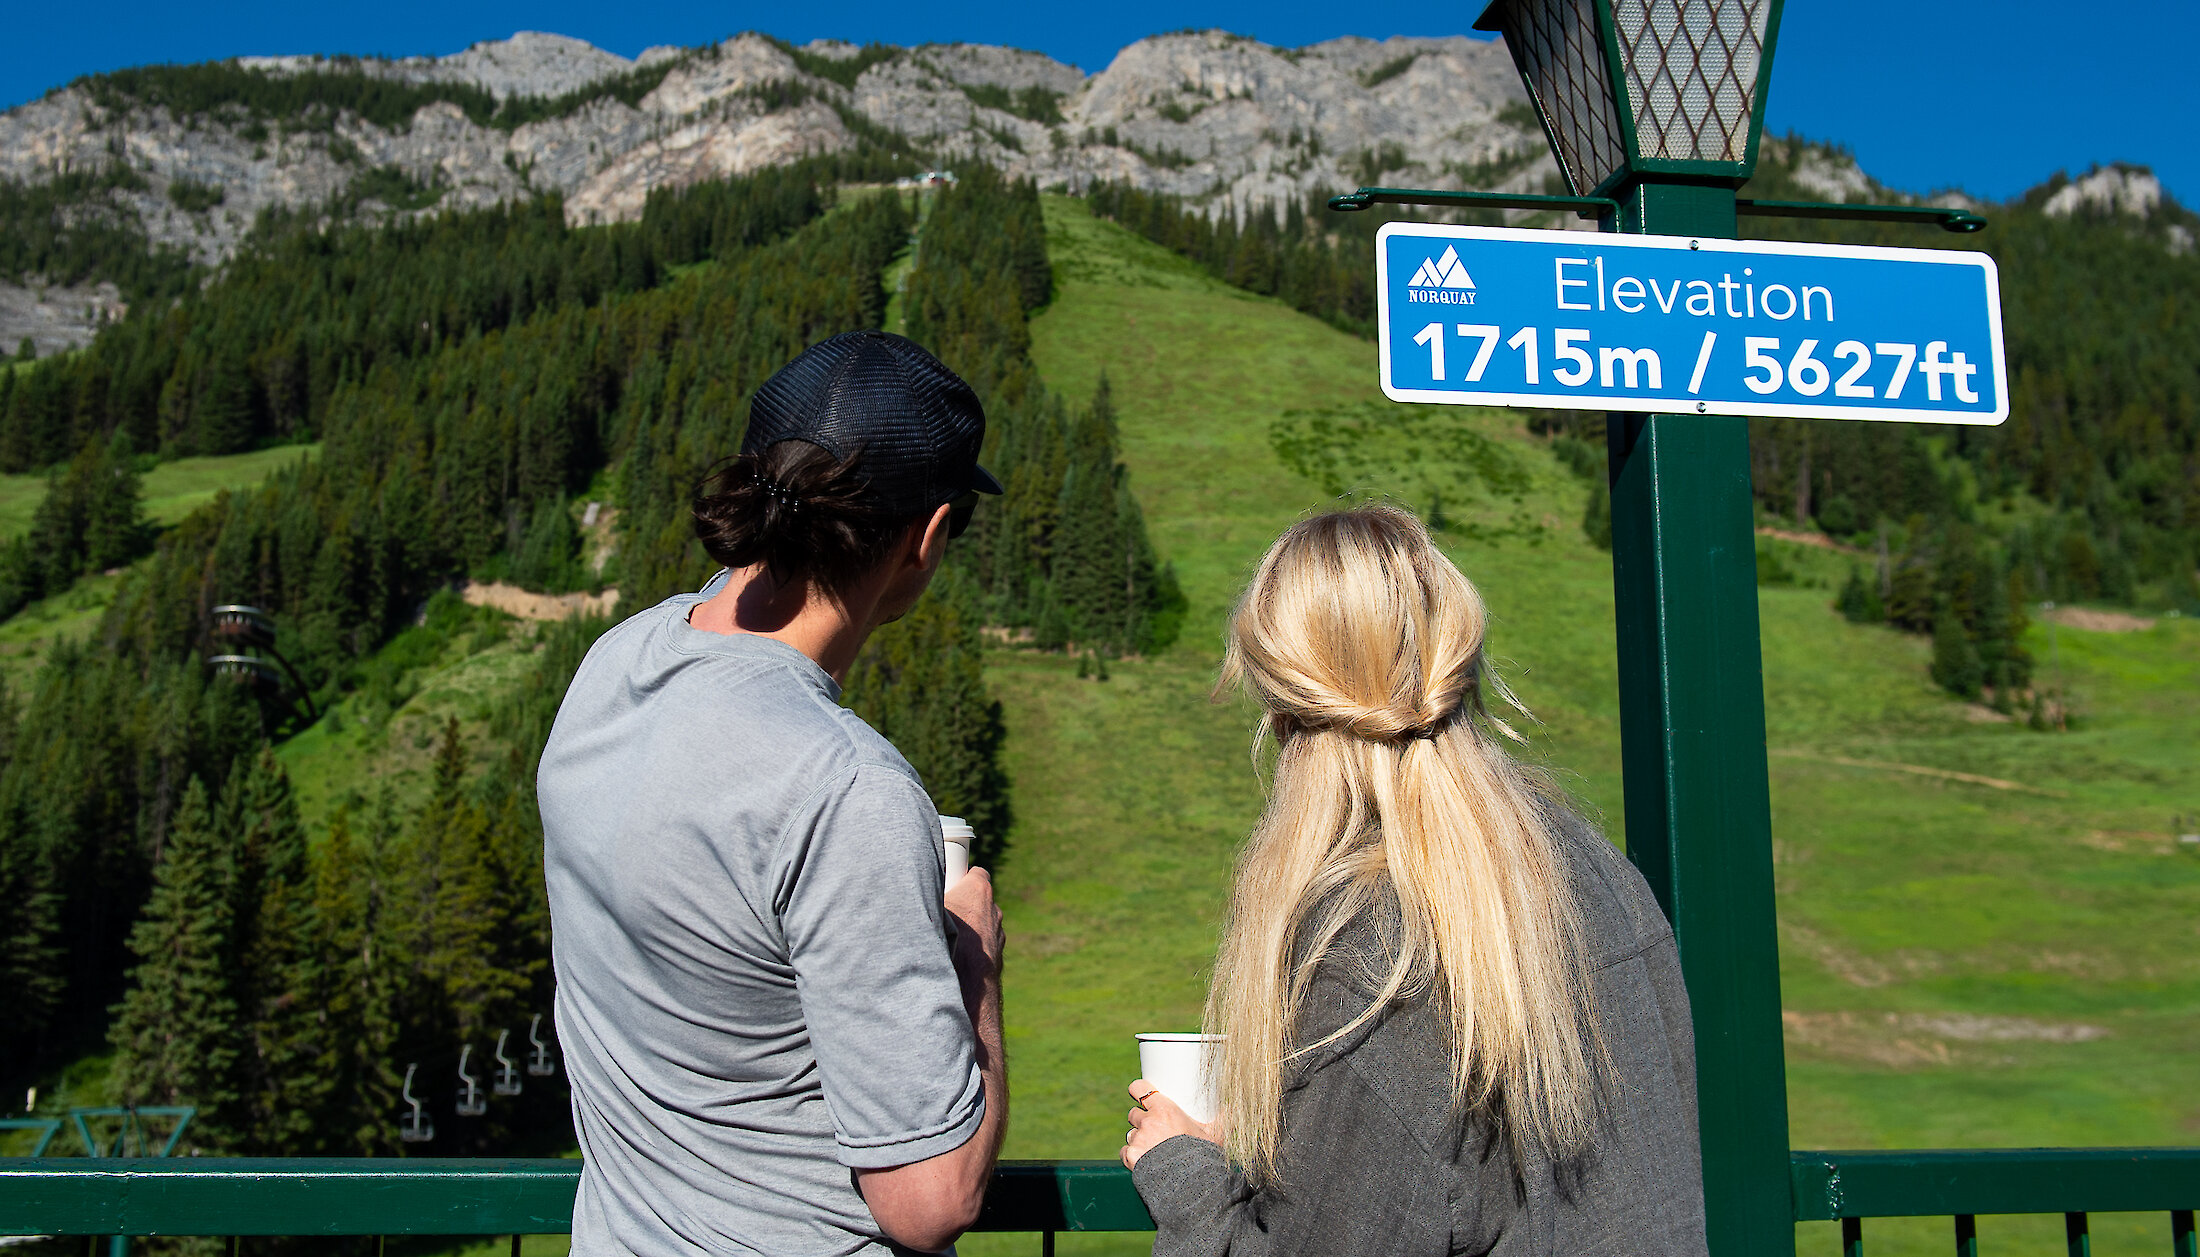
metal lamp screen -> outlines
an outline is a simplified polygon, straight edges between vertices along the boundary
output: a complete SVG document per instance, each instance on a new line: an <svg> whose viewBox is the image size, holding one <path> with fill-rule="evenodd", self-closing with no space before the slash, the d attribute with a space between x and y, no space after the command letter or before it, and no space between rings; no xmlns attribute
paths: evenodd
<svg viewBox="0 0 2200 1257"><path fill-rule="evenodd" d="M1637 153L1643 159L1730 162L1745 161L1772 0L1611 0L1614 26L1636 129ZM1597 27L1596 0L1510 0L1502 26L1511 52L1551 129L1561 170L1575 195L1588 194L1627 165L1628 151Z"/></svg>
<svg viewBox="0 0 2200 1257"><path fill-rule="evenodd" d="M1613 14L1642 159L1737 162L1745 161L1772 0L1615 0Z"/></svg>
<svg viewBox="0 0 2200 1257"><path fill-rule="evenodd" d="M1555 155L1574 194L1584 196L1625 165L1626 151L1597 29L1593 0L1512 0L1501 27L1511 51L1553 134Z"/></svg>

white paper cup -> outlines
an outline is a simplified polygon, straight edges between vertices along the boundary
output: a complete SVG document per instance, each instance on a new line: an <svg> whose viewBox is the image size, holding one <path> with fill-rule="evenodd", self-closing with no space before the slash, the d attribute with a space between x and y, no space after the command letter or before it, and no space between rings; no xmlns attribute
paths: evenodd
<svg viewBox="0 0 2200 1257"><path fill-rule="evenodd" d="M1197 1121L1204 1123L1214 1120L1215 1102L1211 1075L1216 1047L1225 1036L1193 1033L1140 1033L1135 1036L1138 1041L1140 1076Z"/></svg>
<svg viewBox="0 0 2200 1257"><path fill-rule="evenodd" d="M973 828L961 818L942 815L940 819L943 840L945 869L944 888L950 888L966 874L970 867L970 850L975 837Z"/></svg>

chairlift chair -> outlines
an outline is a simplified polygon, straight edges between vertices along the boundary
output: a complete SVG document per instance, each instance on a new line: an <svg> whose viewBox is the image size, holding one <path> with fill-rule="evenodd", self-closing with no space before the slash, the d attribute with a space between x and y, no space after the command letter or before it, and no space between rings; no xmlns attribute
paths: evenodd
<svg viewBox="0 0 2200 1257"><path fill-rule="evenodd" d="M505 1047L508 1037L508 1030L500 1030L494 1054L498 1065L492 1089L496 1096L515 1096L521 1094L523 1087L517 1065L505 1055Z"/></svg>
<svg viewBox="0 0 2200 1257"><path fill-rule="evenodd" d="M236 654L219 654L207 657L206 662L218 676L228 679L247 682L271 689L279 689L283 677L275 666L256 656Z"/></svg>
<svg viewBox="0 0 2200 1257"><path fill-rule="evenodd" d="M263 648L271 648L275 642L276 632L273 620L267 613L258 608L242 604L224 604L213 607L210 612L211 627L216 635L241 641L248 645Z"/></svg>
<svg viewBox="0 0 2200 1257"><path fill-rule="evenodd" d="M558 1067L550 1053L549 1047L539 1036L538 1031L542 1015L538 1013L533 1016L530 1026L529 1037L532 1047L528 1060L527 1071L530 1075L541 1077L555 1076Z"/></svg>
<svg viewBox="0 0 2200 1257"><path fill-rule="evenodd" d="M403 1099L410 1107L410 1112L400 1125L400 1139L407 1143L424 1143L434 1139L434 1128L421 1103L412 1093L412 1084L417 1068L417 1063L408 1065L402 1092Z"/></svg>
<svg viewBox="0 0 2200 1257"><path fill-rule="evenodd" d="M468 1072L471 1047L470 1043L462 1046L462 1053L458 1068L458 1074L462 1082L455 1108L456 1113L462 1117L479 1117L486 1114L487 1102L478 1085L478 1080Z"/></svg>

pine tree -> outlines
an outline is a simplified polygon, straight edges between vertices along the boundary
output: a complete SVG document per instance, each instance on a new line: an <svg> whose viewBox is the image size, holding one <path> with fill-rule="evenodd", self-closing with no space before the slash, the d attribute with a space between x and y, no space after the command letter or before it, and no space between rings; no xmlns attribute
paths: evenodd
<svg viewBox="0 0 2200 1257"><path fill-rule="evenodd" d="M1983 677L1980 656L1957 615L1951 610L1943 610L1936 620L1933 634L1932 679L1948 692L1974 701L1980 696Z"/></svg>
<svg viewBox="0 0 2200 1257"><path fill-rule="evenodd" d="M66 463L50 472L46 494L34 511L22 559L0 560L0 599L8 587L20 588L19 602L64 591L81 575L125 564L149 547L152 532L143 520L141 485L135 470L133 448L127 432L119 432L111 439L94 438Z"/></svg>
<svg viewBox="0 0 2200 1257"><path fill-rule="evenodd" d="M1126 545L1119 528L1113 448L1101 423L1090 412L1071 426L1058 520L1053 543L1052 586L1062 608L1069 636L1085 649L1118 650L1123 647L1130 607L1122 589L1121 575Z"/></svg>
<svg viewBox="0 0 2200 1257"><path fill-rule="evenodd" d="M1866 578L1860 568L1852 565L1849 574L1836 599L1835 608L1852 623L1879 623L1886 619L1886 611L1880 600L1874 583Z"/></svg>
<svg viewBox="0 0 2200 1257"><path fill-rule="evenodd" d="M240 1074L244 1144L255 1155L294 1155L321 1150L321 1120L334 1084L319 949L315 946L314 892L305 837L289 782L270 747L264 747L236 776L225 800L224 819L233 829L238 869L233 900L237 956L235 1001L248 1036Z"/></svg>
<svg viewBox="0 0 2200 1257"><path fill-rule="evenodd" d="M1990 569L1985 587L1981 590L1972 632L1980 658L1984 683L1994 688L1996 708L2009 711L2013 692L2028 685L2031 678L2031 657L2020 643L2023 621L2011 583Z"/></svg>
<svg viewBox="0 0 2200 1257"><path fill-rule="evenodd" d="M7 1008L15 1032L0 1038L0 1070L12 1071L25 1063L61 999L65 988L60 966L62 951L58 940L60 896L53 884L52 869L42 856L36 834L19 799L0 812L0 1007ZM20 711L11 689L0 679L0 776L15 757Z"/></svg>
<svg viewBox="0 0 2200 1257"><path fill-rule="evenodd" d="M1917 562L1905 562L1895 570L1891 579L1891 591L1885 602L1886 620L1897 627L1914 632L1932 631L1938 627L1932 572Z"/></svg>
<svg viewBox="0 0 2200 1257"><path fill-rule="evenodd" d="M127 429L118 429L113 438L106 442L85 491L83 514L85 570L100 571L127 564L149 549L152 533L144 518L141 481L136 469L134 447Z"/></svg>
<svg viewBox="0 0 2200 1257"><path fill-rule="evenodd" d="M1121 563L1126 623L1124 637L1130 649L1150 655L1176 641L1187 605L1172 565L1159 565L1146 528L1141 508L1129 486L1127 473L1119 471L1116 487L1116 514L1118 533L1124 542Z"/></svg>
<svg viewBox="0 0 2200 1257"><path fill-rule="evenodd" d="M512 871L504 866L509 847L493 818L466 790L467 750L454 717L447 721L438 747L431 792L414 821L411 850L427 874L416 895L432 934L416 948L451 1027L463 1040L494 1030L498 1018L516 1013L518 997L528 989L531 975L513 951Z"/></svg>
<svg viewBox="0 0 2200 1257"><path fill-rule="evenodd" d="M585 577L580 560L581 538L564 495L539 502L524 533L513 541L510 578L524 588L559 594L580 587ZM519 518L517 502L513 504L515 522Z"/></svg>
<svg viewBox="0 0 2200 1257"><path fill-rule="evenodd" d="M0 819L0 1005L7 1008L12 1029L0 1049L0 1068L13 1069L23 1065L50 1022L67 986L59 968L63 953L58 941L60 896L34 839L14 817Z"/></svg>
<svg viewBox="0 0 2200 1257"><path fill-rule="evenodd" d="M177 811L149 900L129 940L138 963L111 1030L119 1088L127 1103L198 1106L191 1132L193 1143L212 1152L234 1149L241 1136L237 1077L239 1011L232 996L235 869L231 842L220 830L204 784L193 777Z"/></svg>
<svg viewBox="0 0 2200 1257"><path fill-rule="evenodd" d="M321 1135L339 1151L361 1154L394 1151L393 1120L398 1108L401 1079L395 1058L399 1027L395 982L400 976L386 915L396 821L386 792L362 842L354 839L349 809L336 813L315 866L313 916L315 952L319 958L317 996L326 1014L326 1041L330 1047L330 1077L336 1080Z"/></svg>

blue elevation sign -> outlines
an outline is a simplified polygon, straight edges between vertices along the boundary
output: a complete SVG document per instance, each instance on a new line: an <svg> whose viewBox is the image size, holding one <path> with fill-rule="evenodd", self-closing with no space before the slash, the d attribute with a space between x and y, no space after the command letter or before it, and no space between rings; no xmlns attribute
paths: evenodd
<svg viewBox="0 0 2200 1257"><path fill-rule="evenodd" d="M1386 395L1397 401L1999 425L2009 410L1997 271L1992 259L1981 253L1395 223L1380 229L1377 250L1381 384Z"/></svg>

